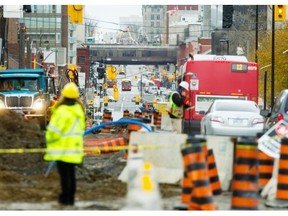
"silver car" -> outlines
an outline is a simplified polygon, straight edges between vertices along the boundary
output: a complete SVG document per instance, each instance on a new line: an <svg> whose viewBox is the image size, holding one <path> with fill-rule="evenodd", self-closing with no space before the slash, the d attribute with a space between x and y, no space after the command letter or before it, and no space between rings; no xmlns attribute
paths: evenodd
<svg viewBox="0 0 288 216"><path fill-rule="evenodd" d="M254 101L242 100L218 99L213 102L208 110L205 114L201 121L201 134L208 135L213 135L236 136L255 136L259 132L264 132L265 118L261 114L260 108L258 106Z"/></svg>

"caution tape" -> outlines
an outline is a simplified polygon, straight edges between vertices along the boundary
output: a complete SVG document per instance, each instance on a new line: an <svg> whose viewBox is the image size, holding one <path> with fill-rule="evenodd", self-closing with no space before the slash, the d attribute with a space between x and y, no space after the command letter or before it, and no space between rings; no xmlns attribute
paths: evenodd
<svg viewBox="0 0 288 216"><path fill-rule="evenodd" d="M171 145L164 145L166 144L160 145L141 145L131 144L131 146L108 146L94 147L96 146L90 147L86 147L83 149L84 153L102 154L100 153L102 152L113 151L130 150L134 151L139 150L154 149L165 148L174 148L177 146ZM35 153L45 153L49 151L45 148L31 148L27 149L23 148L20 148L16 149L0 149L0 154L16 154ZM65 150L69 150L67 149L58 149L59 152ZM53 150L53 153L57 152L57 150ZM68 149L71 150L75 150L73 149ZM80 149L75 149L78 150Z"/></svg>

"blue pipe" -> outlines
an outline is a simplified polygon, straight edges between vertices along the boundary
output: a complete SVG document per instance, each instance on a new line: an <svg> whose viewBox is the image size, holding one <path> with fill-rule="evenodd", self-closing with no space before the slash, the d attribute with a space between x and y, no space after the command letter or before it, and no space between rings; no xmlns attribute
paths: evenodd
<svg viewBox="0 0 288 216"><path fill-rule="evenodd" d="M101 123L100 125L94 126L88 129L84 132L84 136L96 130L100 130L99 129L108 125L123 124L136 124L141 126L147 130L149 132L153 132L153 131L150 126L147 125L139 121L130 119L120 119L120 120L108 122Z"/></svg>
<svg viewBox="0 0 288 216"><path fill-rule="evenodd" d="M100 125L94 126L86 130L85 129L84 136L96 130L98 130L108 125L123 124L134 124L139 125L146 129L149 132L153 132L153 131L150 126L147 125L139 121L130 119L120 119L120 120L108 122L101 123ZM49 165L45 174L45 177L48 177L49 174L55 165L56 163L56 161L51 161L49 164Z"/></svg>

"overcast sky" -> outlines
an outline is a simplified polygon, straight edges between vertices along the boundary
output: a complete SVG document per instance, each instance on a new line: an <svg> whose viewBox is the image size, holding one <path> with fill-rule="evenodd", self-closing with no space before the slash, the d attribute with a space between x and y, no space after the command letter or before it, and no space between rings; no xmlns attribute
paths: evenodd
<svg viewBox="0 0 288 216"><path fill-rule="evenodd" d="M108 6L102 5L85 5L85 18L88 18L95 19L95 22L99 22L98 27L103 27L108 29L104 29L102 30L109 31L111 30L109 29L119 29L119 17L127 17L131 15L135 15L142 16L142 6L140 5L106 5ZM106 22L111 22L115 24L108 23Z"/></svg>

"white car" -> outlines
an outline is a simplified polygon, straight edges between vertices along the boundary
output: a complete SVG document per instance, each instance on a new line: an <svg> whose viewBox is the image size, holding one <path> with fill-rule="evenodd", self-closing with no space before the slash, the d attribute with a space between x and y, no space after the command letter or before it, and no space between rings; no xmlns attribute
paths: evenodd
<svg viewBox="0 0 288 216"><path fill-rule="evenodd" d="M200 124L201 126L201 134L208 135L213 135L236 136L255 136L259 133L264 131L265 119L261 114L260 108L258 106L254 101L245 100L229 99L218 99L213 102L203 118L202 119Z"/></svg>

